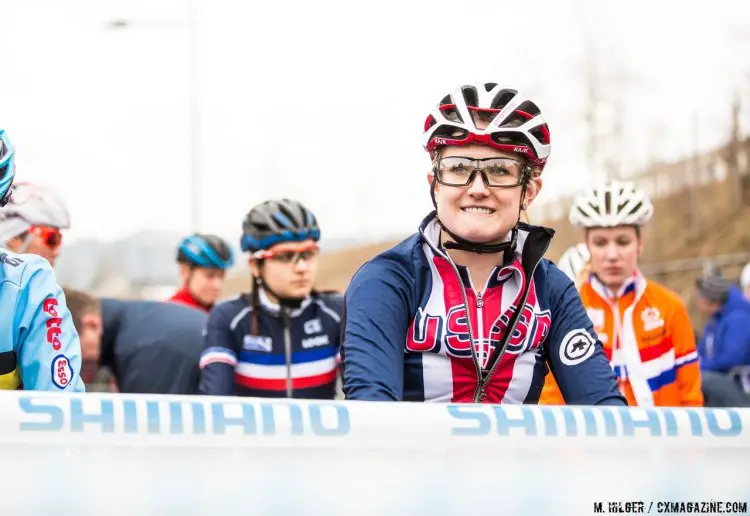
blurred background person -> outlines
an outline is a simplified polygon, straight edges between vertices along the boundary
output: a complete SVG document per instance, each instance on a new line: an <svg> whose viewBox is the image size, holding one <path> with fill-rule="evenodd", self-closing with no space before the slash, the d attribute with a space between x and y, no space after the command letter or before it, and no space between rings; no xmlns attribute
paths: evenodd
<svg viewBox="0 0 750 516"><path fill-rule="evenodd" d="M252 209L243 220L242 251L250 253L248 261L253 280L252 291L219 304L211 310L205 337L205 350L201 358L201 392L210 395L331 399L335 397L338 374L337 358L339 353L342 295L316 292L314 288L316 277L321 232L315 215L298 201L287 199L264 201Z"/></svg>
<svg viewBox="0 0 750 516"><path fill-rule="evenodd" d="M206 234L194 234L183 239L178 248L177 257L181 287L169 300L203 310L207 312L214 306L221 292L225 279L227 270L233 265L232 250L225 241L216 235Z"/></svg>
<svg viewBox="0 0 750 516"><path fill-rule="evenodd" d="M717 275L700 278L696 281L697 293L696 302L698 309L709 318L702 333L698 347L700 358L700 366L703 377L703 388L706 398L706 405L716 407L750 406L750 397L741 386L750 384L750 304L735 283L728 279Z"/></svg>
<svg viewBox="0 0 750 516"><path fill-rule="evenodd" d="M585 242L581 242L567 249L561 256L557 262L558 268L570 278L575 284L577 289L580 289L582 285L588 281L588 277L590 273L590 254Z"/></svg>
<svg viewBox="0 0 750 516"><path fill-rule="evenodd" d="M750 263L748 263L743 269L741 273L740 280L740 284L744 294L745 298L750 301Z"/></svg>
<svg viewBox="0 0 750 516"><path fill-rule="evenodd" d="M650 221L654 211L650 198L632 183L613 181L604 186L584 190L575 200L569 214L570 223L585 230L585 241L590 253L591 273L588 280L581 287L581 299L617 376L620 388L631 406L703 406L703 398L695 337L685 305L674 292L642 275L638 264L644 245L642 227ZM558 404L565 403L549 373L540 404Z"/></svg>
<svg viewBox="0 0 750 516"><path fill-rule="evenodd" d="M62 230L70 228L70 217L66 204L56 191L49 188L29 183L18 183L15 187L8 203L0 211L0 245L20 254L27 253L38 255L46 259L54 266L62 244Z"/></svg>
<svg viewBox="0 0 750 516"><path fill-rule="evenodd" d="M198 364L203 345L202 334L207 316L203 311L179 304L158 301L126 300L99 298L78 290L66 288L65 293L75 326L80 336L83 359L82 375L87 382L97 377L100 368L105 367L111 371L118 391L125 393L179 394L197 394L199 378Z"/></svg>

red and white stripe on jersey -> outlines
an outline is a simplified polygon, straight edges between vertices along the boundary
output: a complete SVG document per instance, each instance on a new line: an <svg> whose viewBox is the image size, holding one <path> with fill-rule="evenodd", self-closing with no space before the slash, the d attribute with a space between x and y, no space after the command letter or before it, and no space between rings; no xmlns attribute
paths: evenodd
<svg viewBox="0 0 750 516"><path fill-rule="evenodd" d="M233 367L237 365L237 358L234 352L226 348L218 347L210 347L202 352L199 362L200 370L212 363L224 363Z"/></svg>

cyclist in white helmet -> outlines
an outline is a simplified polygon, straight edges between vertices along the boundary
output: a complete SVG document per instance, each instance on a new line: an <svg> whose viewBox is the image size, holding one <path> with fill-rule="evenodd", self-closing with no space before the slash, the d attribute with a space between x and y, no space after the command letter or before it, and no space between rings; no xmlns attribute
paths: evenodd
<svg viewBox="0 0 750 516"><path fill-rule="evenodd" d="M576 198L569 214L570 223L585 230L585 241L591 256L591 273L588 280L580 287L580 296L616 374L620 388L630 405L649 406L703 406L703 400L695 337L685 305L675 293L643 276L637 264L644 246L642 228L652 217L653 207L647 195L630 182L614 181L603 186L587 189ZM540 403L545 404L564 403L552 378L548 376Z"/></svg>
<svg viewBox="0 0 750 516"><path fill-rule="evenodd" d="M365 264L354 277L346 292L342 350L344 391L348 399L365 400L476 402L512 404L537 403L547 371L549 366L570 402L579 404L626 405L572 282L544 256L553 234L550 229L521 223L520 217L542 188L542 172L551 150L549 129L538 106L519 91L493 83L463 85L444 97L426 118L422 141L432 163L426 175L435 210L425 217L416 234Z"/></svg>
<svg viewBox="0 0 750 516"><path fill-rule="evenodd" d="M580 243L569 248L562 254L557 263L558 268L563 272L575 283L577 288L587 281L590 270L590 254L585 243Z"/></svg>
<svg viewBox="0 0 750 516"><path fill-rule="evenodd" d="M54 191L46 187L27 183L19 183L15 187L8 203L4 208L0 209L0 245L5 247L17 253L35 254L47 259L53 267L59 254L62 241L62 230L70 228L70 216L63 199Z"/></svg>

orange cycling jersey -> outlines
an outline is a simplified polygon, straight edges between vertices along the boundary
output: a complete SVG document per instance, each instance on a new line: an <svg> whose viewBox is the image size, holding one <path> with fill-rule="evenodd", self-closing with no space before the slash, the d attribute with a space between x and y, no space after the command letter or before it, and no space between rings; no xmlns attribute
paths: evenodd
<svg viewBox="0 0 750 516"><path fill-rule="evenodd" d="M631 406L703 406L700 372L694 333L684 304L676 294L655 282L648 281L637 271L630 280L617 292L610 292L594 275L581 287L580 296L618 379L621 390ZM565 403L553 377L548 373L539 403L550 405Z"/></svg>

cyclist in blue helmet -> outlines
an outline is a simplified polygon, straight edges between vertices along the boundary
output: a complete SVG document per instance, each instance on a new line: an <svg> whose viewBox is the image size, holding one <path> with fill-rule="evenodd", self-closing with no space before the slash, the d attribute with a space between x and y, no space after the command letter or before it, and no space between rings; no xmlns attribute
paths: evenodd
<svg viewBox="0 0 750 516"><path fill-rule="evenodd" d="M320 230L314 214L296 200L283 199L264 202L252 209L243 220L242 250L249 253L249 265L253 279L252 291L218 304L210 313L205 334L205 349L201 357L201 393L213 395L331 399L335 396L338 373L338 360L342 298L339 294L316 292L313 287L316 278L319 248Z"/></svg>
<svg viewBox="0 0 750 516"><path fill-rule="evenodd" d="M76 331L62 291L49 262L40 256L28 254L15 254L0 247L0 389L9 390L15 389L80 392L86 390L80 377L81 361L81 351L79 337ZM15 173L14 150L4 130L0 130L0 206L4 206L10 198Z"/></svg>
<svg viewBox="0 0 750 516"><path fill-rule="evenodd" d="M216 235L204 234L194 234L183 239L178 248L177 259L181 281L181 288L168 300L203 310L207 312L212 308L219 296L224 283L227 269L233 265L233 254L231 249L225 241Z"/></svg>

